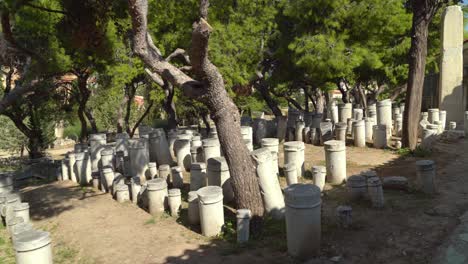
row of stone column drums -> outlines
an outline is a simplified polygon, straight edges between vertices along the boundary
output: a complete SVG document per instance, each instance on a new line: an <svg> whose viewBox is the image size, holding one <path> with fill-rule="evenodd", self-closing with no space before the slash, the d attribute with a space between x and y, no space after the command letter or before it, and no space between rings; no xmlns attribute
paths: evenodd
<svg viewBox="0 0 468 264"><path fill-rule="evenodd" d="M8 233L14 245L16 261L17 264L52 264L51 238L49 233L41 230L35 230L30 221L29 203L23 202L19 193L14 190L14 172L5 172L0 174L0 212L2 220L2 225L6 227Z"/></svg>

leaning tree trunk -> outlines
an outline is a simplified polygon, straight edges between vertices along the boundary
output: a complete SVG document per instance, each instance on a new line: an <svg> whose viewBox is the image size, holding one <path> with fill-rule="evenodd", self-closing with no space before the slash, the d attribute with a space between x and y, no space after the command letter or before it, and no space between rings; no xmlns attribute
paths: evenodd
<svg viewBox="0 0 468 264"><path fill-rule="evenodd" d="M93 114L92 114L91 110L87 109L85 109L85 115L87 118L91 126L91 129L92 133L97 133L98 131L97 125Z"/></svg>
<svg viewBox="0 0 468 264"><path fill-rule="evenodd" d="M88 134L87 127L86 106L87 103L90 95L89 96L89 91L87 88L87 83L88 77L89 75L85 73L83 74L79 73L75 75L77 76L77 78L79 94L79 98L78 115L81 125L80 142L84 142L87 140Z"/></svg>
<svg viewBox="0 0 468 264"><path fill-rule="evenodd" d="M191 55L192 70L199 80L195 80L164 59L148 33L147 24L148 0L129 0L129 6L133 29L133 50L155 75L161 76L175 86L182 88L185 95L202 102L207 106L216 125L218 135L222 148L225 152L225 157L229 166L232 186L234 191L237 208L243 208L250 209L252 213L252 232L258 232L264 212L264 209L254 163L246 146L243 142L241 134L240 117L237 108L225 90L224 81L218 69L208 60L208 42L212 28L207 22L208 0L201 0L200 10L201 16L200 20L194 23L192 36Z"/></svg>
<svg viewBox="0 0 468 264"><path fill-rule="evenodd" d="M268 87L263 80L259 80L259 83L255 86L259 92L261 96L267 104L272 111L276 118L277 117L283 116L283 115L278 105L278 102L272 97L270 92L269 91Z"/></svg>
<svg viewBox="0 0 468 264"><path fill-rule="evenodd" d="M430 22L430 16L428 19L428 11L424 0L415 0L413 4L413 21L411 33L411 46L409 54L409 66L408 81L404 115L403 126L403 146L407 147L413 150L416 148L418 139L418 129L422 98L424 79L427 50L428 27Z"/></svg>
<svg viewBox="0 0 468 264"><path fill-rule="evenodd" d="M164 89L165 96L163 104L163 107L167 115L168 123L168 128L169 130L176 129L178 124L177 116L174 101L173 103L174 91L173 85L170 82L164 81L163 89Z"/></svg>

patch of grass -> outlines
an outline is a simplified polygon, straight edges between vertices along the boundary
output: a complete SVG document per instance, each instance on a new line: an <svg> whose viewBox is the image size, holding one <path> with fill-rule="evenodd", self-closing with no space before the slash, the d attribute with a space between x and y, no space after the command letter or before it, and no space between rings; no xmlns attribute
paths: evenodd
<svg viewBox="0 0 468 264"><path fill-rule="evenodd" d="M408 148L402 148L396 151L396 155L397 154L404 157L410 156L415 157L427 157L431 156L432 152L423 148L422 148L419 146L414 150L413 151Z"/></svg>
<svg viewBox="0 0 468 264"><path fill-rule="evenodd" d="M55 249L54 259L54 263L70 263L72 259L74 259L77 257L78 253L78 251L77 250L67 246L62 246L64 247L59 247Z"/></svg>
<svg viewBox="0 0 468 264"><path fill-rule="evenodd" d="M7 233L6 228L0 225L0 263L5 264L13 264L16 262L15 259L15 252L12 244Z"/></svg>
<svg viewBox="0 0 468 264"><path fill-rule="evenodd" d="M153 217L149 219L143 224L145 225L149 225L157 223L156 222L155 218Z"/></svg>

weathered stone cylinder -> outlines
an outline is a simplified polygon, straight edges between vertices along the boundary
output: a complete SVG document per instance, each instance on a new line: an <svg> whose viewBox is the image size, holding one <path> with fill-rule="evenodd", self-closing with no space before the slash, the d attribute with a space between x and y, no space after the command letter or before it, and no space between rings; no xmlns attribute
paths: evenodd
<svg viewBox="0 0 468 264"><path fill-rule="evenodd" d="M380 179L377 177L372 177L367 179L367 184L368 194L374 208L382 208L384 205L384 197L382 185Z"/></svg>
<svg viewBox="0 0 468 264"><path fill-rule="evenodd" d="M142 140L133 139L129 141L129 147L130 167L131 175L139 177L143 184L146 180L146 176L145 174L148 167L149 159L148 153L145 142Z"/></svg>
<svg viewBox="0 0 468 264"><path fill-rule="evenodd" d="M355 120L351 118L350 117L347 121L347 132L346 130L347 135L349 135L353 136L353 124Z"/></svg>
<svg viewBox="0 0 468 264"><path fill-rule="evenodd" d="M68 158L64 158L61 162L61 166L62 180L70 180L69 173L69 160ZM2 191L1 189L0 191Z"/></svg>
<svg viewBox="0 0 468 264"><path fill-rule="evenodd" d="M190 173L190 190L192 191L196 191L201 188L207 186L206 170L206 166L205 163L192 163Z"/></svg>
<svg viewBox="0 0 468 264"><path fill-rule="evenodd" d="M424 193L433 195L436 191L435 179L436 175L436 171L435 162L431 160L418 160L420 161L416 161L417 173L418 180L420 187L420 188Z"/></svg>
<svg viewBox="0 0 468 264"><path fill-rule="evenodd" d="M14 246L14 244L17 236L18 237L21 233L28 231L33 230L33 227L31 223L20 223L15 225L11 234L11 238Z"/></svg>
<svg viewBox="0 0 468 264"><path fill-rule="evenodd" d="M146 179L148 180L156 178L158 175L158 170L156 162L149 162L148 164L148 168L145 174L146 174Z"/></svg>
<svg viewBox="0 0 468 264"><path fill-rule="evenodd" d="M50 234L47 232L36 230L30 230L22 233L18 235L15 239L14 248L15 248L16 262L18 264L53 264L53 259L51 247L51 243Z"/></svg>
<svg viewBox="0 0 468 264"><path fill-rule="evenodd" d="M104 147L101 151L100 169L101 168L108 166L111 166L113 170L114 168L115 170L114 161L114 149L110 147Z"/></svg>
<svg viewBox="0 0 468 264"><path fill-rule="evenodd" d="M171 155L171 159L174 160L176 160L176 157L174 151L174 143L177 138L178 134L179 133L175 130L170 130L168 133L168 147ZM150 156L150 161L151 159L151 154Z"/></svg>
<svg viewBox="0 0 468 264"><path fill-rule="evenodd" d="M171 216L173 217L177 217L179 216L179 212L181 205L181 190L177 188L173 189L170 189L168 192L168 202L170 210Z"/></svg>
<svg viewBox="0 0 468 264"><path fill-rule="evenodd" d="M347 185L349 196L351 200L357 200L360 198L365 198L367 195L367 181L366 177L359 175L352 175L354 176L350 176L347 180Z"/></svg>
<svg viewBox="0 0 468 264"><path fill-rule="evenodd" d="M128 143L129 135L125 132L123 133L117 133L115 137L115 152L122 151L124 154L124 156L128 156Z"/></svg>
<svg viewBox="0 0 468 264"><path fill-rule="evenodd" d="M202 140L204 154L205 162L206 163L208 159L215 157L220 157L221 155L221 151L220 144L217 138L210 138Z"/></svg>
<svg viewBox="0 0 468 264"><path fill-rule="evenodd" d="M131 180L131 197L132 203L137 204L140 199L140 192L142 188L140 180L140 178L136 177L132 177Z"/></svg>
<svg viewBox="0 0 468 264"><path fill-rule="evenodd" d="M248 242L249 238L250 224L251 212L249 209L238 209L236 214L237 222L237 242L240 243Z"/></svg>
<svg viewBox="0 0 468 264"><path fill-rule="evenodd" d="M304 168L304 144L303 142L295 141L288 141L290 142L285 142L283 146L284 148L284 164L294 164L296 168L297 172L297 177L301 177L303 176Z"/></svg>
<svg viewBox="0 0 468 264"><path fill-rule="evenodd" d="M166 164L163 164L159 166L158 171L158 178L161 178L165 180L169 184L171 181L171 170L170 166Z"/></svg>
<svg viewBox="0 0 468 264"><path fill-rule="evenodd" d="M185 169L185 171L189 171L190 169L191 160L190 147L190 141L191 140L178 138L175 142L174 145L174 150L177 160L177 164L181 169Z"/></svg>
<svg viewBox="0 0 468 264"><path fill-rule="evenodd" d="M102 182L102 186L104 187L102 191L110 193L112 193L112 186L114 179L114 172L112 168L113 167L107 166L109 167L104 167L102 170L102 175L103 177L101 181Z"/></svg>
<svg viewBox="0 0 468 264"><path fill-rule="evenodd" d="M76 156L74 152L70 152L69 154L68 152L69 166L69 175L70 179L74 182L79 183L79 181L77 178L75 171L76 171L75 166L76 160Z"/></svg>
<svg viewBox="0 0 468 264"><path fill-rule="evenodd" d="M279 116L274 119L276 119L277 129L277 137L279 141L279 142L283 143L286 137L287 125L287 117L285 116Z"/></svg>
<svg viewBox="0 0 468 264"><path fill-rule="evenodd" d="M116 191L115 189L116 194L116 198L117 202L122 203L129 201L130 201L130 198L129 189L127 185L123 183L122 183L115 185Z"/></svg>
<svg viewBox="0 0 468 264"><path fill-rule="evenodd" d="M309 184L294 184L285 188L286 220L286 229L288 253L291 255L300 259L306 259L315 256L318 252L320 248L321 234L321 191L317 186Z"/></svg>
<svg viewBox="0 0 468 264"><path fill-rule="evenodd" d="M179 188L179 189L183 188L184 184L183 178L183 174L182 169L178 166L176 166L171 168L171 172L172 184L174 188Z"/></svg>
<svg viewBox="0 0 468 264"><path fill-rule="evenodd" d="M312 176L314 184L315 185L320 188L321 191L323 191L325 185L326 177L326 167L324 166L313 166L312 169Z"/></svg>
<svg viewBox="0 0 468 264"><path fill-rule="evenodd" d="M355 120L357 121L353 122L354 138L354 146L359 147L364 147L366 146L365 129L365 124L364 120Z"/></svg>
<svg viewBox="0 0 468 264"><path fill-rule="evenodd" d="M305 125L304 121L298 120L296 121L295 132L295 140L298 141L303 141L303 130L305 126Z"/></svg>
<svg viewBox="0 0 468 264"><path fill-rule="evenodd" d="M335 124L335 132L336 140L342 141L345 142L346 140L347 124L343 122L340 122Z"/></svg>
<svg viewBox="0 0 468 264"><path fill-rule="evenodd" d="M86 163L84 162L85 154L84 152L78 152L80 153L75 153L74 176L75 175L76 182L82 185L86 185L87 184L86 179Z"/></svg>
<svg viewBox="0 0 468 264"><path fill-rule="evenodd" d="M327 181L331 184L339 185L343 183L346 179L346 147L344 141L331 140L324 143L325 154L327 174Z"/></svg>
<svg viewBox="0 0 468 264"><path fill-rule="evenodd" d="M428 109L428 121L432 124L434 124L434 121L439 121L439 109L435 108L430 108L432 109Z"/></svg>
<svg viewBox="0 0 468 264"><path fill-rule="evenodd" d="M262 118L254 118L253 123L253 129L254 143L258 145L260 145L263 138L267 137L267 120L266 120Z"/></svg>
<svg viewBox="0 0 468 264"><path fill-rule="evenodd" d="M20 217L22 218L24 223L29 223L30 221L30 216L29 207L30 209L29 203L20 203L13 205L14 216L15 215L16 217Z"/></svg>
<svg viewBox="0 0 468 264"><path fill-rule="evenodd" d="M352 105L351 103L348 103L344 104L340 104L338 105L339 115L339 122L347 122L348 118L352 118Z"/></svg>
<svg viewBox="0 0 468 264"><path fill-rule="evenodd" d="M263 148L259 148L261 149L254 150L251 154L256 163L257 167L257 174L259 181L260 188L262 191L264 206L266 212L276 219L280 219L284 217L284 200L280 185L278 179L273 172L271 157L271 153L269 149Z"/></svg>
<svg viewBox="0 0 468 264"><path fill-rule="evenodd" d="M149 213L154 216L164 213L165 205L167 203L167 199L168 193L166 180L162 178L156 178L147 182L147 190L148 200L149 206L148 204Z"/></svg>
<svg viewBox="0 0 468 264"><path fill-rule="evenodd" d="M449 123L449 130L456 130L457 126L457 123L453 121L452 121L450 122Z"/></svg>
<svg viewBox="0 0 468 264"><path fill-rule="evenodd" d="M332 101L328 110L329 110L330 117L333 123L335 124L339 122L339 116L338 107L335 101Z"/></svg>
<svg viewBox="0 0 468 264"><path fill-rule="evenodd" d="M12 192L14 188L13 181L13 177L12 173L3 173L5 174L0 173L0 193L5 192L3 193L8 193Z"/></svg>
<svg viewBox="0 0 468 264"><path fill-rule="evenodd" d="M262 139L262 148L267 148L272 152L273 166L276 175L279 175L278 153L279 151L279 140L276 138L266 138Z"/></svg>
<svg viewBox="0 0 468 264"><path fill-rule="evenodd" d="M100 153L102 149L106 144L106 134L102 133L98 134L90 134L89 138L90 146L91 162L91 166L92 172L98 172L99 170L99 163L101 158L101 154Z"/></svg>
<svg viewBox="0 0 468 264"><path fill-rule="evenodd" d="M387 146L387 129L385 125L377 125L373 127L373 147L381 149L382 148L386 148Z"/></svg>
<svg viewBox="0 0 468 264"><path fill-rule="evenodd" d="M234 198L234 193L231 184L230 174L228 165L226 159L223 157L214 157L209 159L206 168L206 176L208 185L217 186L222 187L224 200L226 202L232 201Z"/></svg>
<svg viewBox="0 0 468 264"><path fill-rule="evenodd" d="M368 117L366 118L365 119L365 135L366 141L372 142L373 138L373 128L375 121L374 122L373 118Z"/></svg>
<svg viewBox="0 0 468 264"><path fill-rule="evenodd" d="M363 115L363 109L359 108L355 108L354 110L353 108L353 119L356 120L362 120L364 116Z"/></svg>
<svg viewBox="0 0 468 264"><path fill-rule="evenodd" d="M444 131L446 126L446 122L447 120L446 121L447 112L444 110L440 110L439 113L439 120L441 123L442 127L442 131Z"/></svg>
<svg viewBox="0 0 468 264"><path fill-rule="evenodd" d="M395 125L394 130L395 136L400 137L402 133L403 125L403 118L401 114L400 114L396 116L395 121Z"/></svg>
<svg viewBox="0 0 468 264"><path fill-rule="evenodd" d="M388 99L377 102L377 124L380 125L384 125L386 126L387 136L390 137L392 133L391 134L392 128L392 101L389 99Z"/></svg>
<svg viewBox="0 0 468 264"><path fill-rule="evenodd" d="M152 161L156 161L158 165L159 164L170 164L172 163L172 159L171 154L169 149L169 145L164 131L162 130L157 130L155 131L150 133L149 136L149 151L152 158L151 162Z"/></svg>
<svg viewBox="0 0 468 264"><path fill-rule="evenodd" d="M191 225L198 225L200 222L199 203L198 196L196 191L190 191L188 194L188 201L187 199L188 205L188 220Z"/></svg>
<svg viewBox="0 0 468 264"><path fill-rule="evenodd" d="M287 185L295 184L298 183L298 180L296 166L294 163L287 163L289 164L285 164L283 169L286 179Z"/></svg>
<svg viewBox="0 0 468 264"><path fill-rule="evenodd" d="M215 236L221 233L224 222L223 197L223 191L221 187L217 186L207 186L198 190L197 193L199 202L200 222L202 234L203 235L208 237Z"/></svg>
<svg viewBox="0 0 468 264"><path fill-rule="evenodd" d="M253 145L253 132L252 127L248 126L241 126L241 130L242 138L245 140L249 140Z"/></svg>

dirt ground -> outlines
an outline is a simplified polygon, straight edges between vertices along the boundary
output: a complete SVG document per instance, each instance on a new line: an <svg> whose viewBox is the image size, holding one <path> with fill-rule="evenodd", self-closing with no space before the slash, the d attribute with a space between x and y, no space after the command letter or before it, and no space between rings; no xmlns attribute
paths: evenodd
<svg viewBox="0 0 468 264"><path fill-rule="evenodd" d="M31 215L35 226L50 231L53 237L54 254L62 254L60 263L255 263L297 263L287 255L284 224L268 221L261 237L241 247L230 242L229 232L236 226L227 220L228 232L222 239L208 239L199 235L199 231L186 223L186 203L180 217L176 219L166 215L156 219L131 203L119 204L108 195L77 186L70 182L56 182L22 188L23 199L31 204ZM457 224L457 217L468 209L468 185L466 180L468 168L468 139L456 142L438 142L430 158L437 162L437 182L439 193L434 197L423 195L412 188L408 191L385 190L386 207L380 210L373 209L368 201L349 202L345 187L332 188L324 193L322 208L322 248L320 256L307 263L335 263L331 259L340 263L429 263L434 251L443 241L445 237ZM348 176L371 168L376 170L381 177L392 176L406 176L413 184L416 178L414 161L421 158L399 156L389 150L363 149L347 147ZM347 229L338 228L335 221L336 206L346 204L353 206L353 225ZM306 168L310 169L312 165L324 165L323 147L306 145ZM304 182L311 182L310 178L305 178ZM279 180L285 185L284 177ZM281 153L279 160L284 160Z"/></svg>

